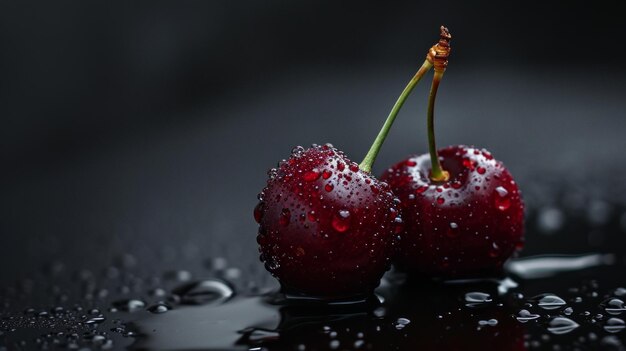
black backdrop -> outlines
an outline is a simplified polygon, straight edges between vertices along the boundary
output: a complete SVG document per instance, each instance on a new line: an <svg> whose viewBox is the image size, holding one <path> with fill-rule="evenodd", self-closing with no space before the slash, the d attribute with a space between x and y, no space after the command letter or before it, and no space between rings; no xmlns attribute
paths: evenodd
<svg viewBox="0 0 626 351"><path fill-rule="evenodd" d="M454 37L450 66L440 90L437 113L438 140L442 144L468 143L487 147L517 175L532 207L535 179L565 182L590 175L616 183L613 195L624 201L623 153L626 149L624 23L616 2L582 2L510 1L497 6L488 2L390 2L338 1L78 2L19 2L0 4L0 283L31 277L53 261L71 271L101 269L116 260L129 260L150 274L167 268L199 271L203 259L222 255L246 271L258 269L252 208L265 179L265 171L298 144L332 142L360 161L397 95L437 38L439 24L448 25ZM424 116L427 84L421 84L407 104L381 154L375 172L412 152L425 152ZM587 244L529 237L527 253L585 251Z"/></svg>

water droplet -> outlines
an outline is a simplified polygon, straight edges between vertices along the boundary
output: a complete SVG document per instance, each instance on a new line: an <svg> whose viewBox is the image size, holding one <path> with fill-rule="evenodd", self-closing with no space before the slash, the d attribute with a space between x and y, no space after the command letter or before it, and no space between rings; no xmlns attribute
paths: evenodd
<svg viewBox="0 0 626 351"><path fill-rule="evenodd" d="M345 168L345 164L343 162L339 161L337 163L337 167L338 171L343 172Z"/></svg>
<svg viewBox="0 0 626 351"><path fill-rule="evenodd" d="M322 173L322 178L325 179L329 179L331 177L332 173L330 170L324 170Z"/></svg>
<svg viewBox="0 0 626 351"><path fill-rule="evenodd" d="M353 172L357 172L359 171L359 167L358 164L354 163L351 163L349 169Z"/></svg>
<svg viewBox="0 0 626 351"><path fill-rule="evenodd" d="M500 197L506 197L508 195L508 191L503 187L501 186L497 186L495 190Z"/></svg>
<svg viewBox="0 0 626 351"><path fill-rule="evenodd" d="M254 344L258 343L274 341L279 339L280 335L277 331L263 329L257 328L248 328L239 332L250 342Z"/></svg>
<svg viewBox="0 0 626 351"><path fill-rule="evenodd" d="M304 172L303 178L305 181L310 182L317 180L321 175L321 173L318 169L314 169L305 173Z"/></svg>
<svg viewBox="0 0 626 351"><path fill-rule="evenodd" d="M604 326L604 330L610 333L617 333L625 329L626 327L625 321L619 318L609 318Z"/></svg>
<svg viewBox="0 0 626 351"><path fill-rule="evenodd" d="M496 242L493 242L489 250L489 256L493 258L495 258L499 257L502 253L501 249L497 244Z"/></svg>
<svg viewBox="0 0 626 351"><path fill-rule="evenodd" d="M285 208L283 208L280 215L279 220L279 224L283 226L287 226L290 222L290 220L291 214L289 209Z"/></svg>
<svg viewBox="0 0 626 351"><path fill-rule="evenodd" d="M438 197L436 200L436 202L440 205L444 204L445 203L445 199L442 197Z"/></svg>
<svg viewBox="0 0 626 351"><path fill-rule="evenodd" d="M566 334L570 332L579 327L579 324L572 320L568 318L564 317L554 317L548 324L547 330L553 334L557 335Z"/></svg>
<svg viewBox="0 0 626 351"><path fill-rule="evenodd" d="M230 286L223 282L216 280L204 280L198 282L190 283L174 289L173 293L179 296L182 304L199 305L211 303L221 303L229 299L234 295L234 291Z"/></svg>
<svg viewBox="0 0 626 351"><path fill-rule="evenodd" d="M395 327L398 330L400 330L406 327L406 325L410 324L411 322L409 319L405 318L399 318L396 320Z"/></svg>
<svg viewBox="0 0 626 351"><path fill-rule="evenodd" d="M607 300L602 303L606 312L612 315L618 315L625 311L626 311L626 307L624 305L624 301L620 299L614 298L612 298Z"/></svg>
<svg viewBox="0 0 626 351"><path fill-rule="evenodd" d="M478 324L481 326L496 326L498 323L499 322L495 319L491 319L487 320L479 320Z"/></svg>
<svg viewBox="0 0 626 351"><path fill-rule="evenodd" d="M486 173L486 169L483 167L479 167L481 166L477 167L477 169L476 169L479 174L484 174Z"/></svg>
<svg viewBox="0 0 626 351"><path fill-rule="evenodd" d="M134 312L138 310L142 309L146 306L145 302L137 299L127 299L123 300L114 301L113 306L120 310L128 312Z"/></svg>
<svg viewBox="0 0 626 351"><path fill-rule="evenodd" d="M317 217L316 212L313 210L312 210L308 212L307 217L309 221L314 222L316 221Z"/></svg>
<svg viewBox="0 0 626 351"><path fill-rule="evenodd" d="M449 227L446 232L447 236L453 238L458 236L459 235L458 224L455 222L450 222L449 225Z"/></svg>
<svg viewBox="0 0 626 351"><path fill-rule="evenodd" d="M465 305L468 307L477 307L482 306L493 301L490 295L486 293L480 292L469 292L465 294L464 298L466 303Z"/></svg>
<svg viewBox="0 0 626 351"><path fill-rule="evenodd" d="M158 303L154 305L153 305L148 308L148 311L152 313L159 314L164 313L170 310L172 308L171 307L163 303Z"/></svg>
<svg viewBox="0 0 626 351"><path fill-rule="evenodd" d="M541 295L534 298L534 299L538 301L537 304L540 307L546 310L552 310L557 309L567 304L566 303L562 298L561 298L555 295L549 294L544 294L546 295Z"/></svg>
<svg viewBox="0 0 626 351"><path fill-rule="evenodd" d="M529 321L538 319L541 316L537 314L534 314L525 309L523 309L519 311L517 316L516 317L517 320L522 323L525 323Z"/></svg>
<svg viewBox="0 0 626 351"><path fill-rule="evenodd" d="M338 232L342 233L348 230L350 226L350 212L347 210L341 210L333 217L332 224L333 228Z"/></svg>
<svg viewBox="0 0 626 351"><path fill-rule="evenodd" d="M85 320L84 323L87 324L98 324L103 322L107 319L103 316L94 316L96 317L91 317Z"/></svg>
<svg viewBox="0 0 626 351"><path fill-rule="evenodd" d="M570 315L573 313L573 309L572 307L568 307L563 310L563 312L564 314L569 316Z"/></svg>
<svg viewBox="0 0 626 351"><path fill-rule="evenodd" d="M614 291L614 295L619 297L626 296L626 288L620 287Z"/></svg>
<svg viewBox="0 0 626 351"><path fill-rule="evenodd" d="M291 154L294 157L301 157L305 150L302 146L297 146L292 149Z"/></svg>
<svg viewBox="0 0 626 351"><path fill-rule="evenodd" d="M424 185L422 186L421 186L416 189L416 193L419 194L421 194L425 192L428 188L428 186Z"/></svg>
<svg viewBox="0 0 626 351"><path fill-rule="evenodd" d="M502 211L506 211L510 206L511 202L510 203L510 199L508 196L504 197L501 197L498 193L494 198L495 205L498 210Z"/></svg>
<svg viewBox="0 0 626 351"><path fill-rule="evenodd" d="M324 188L326 192L331 192L334 188L335 187L331 184L330 183L326 184Z"/></svg>

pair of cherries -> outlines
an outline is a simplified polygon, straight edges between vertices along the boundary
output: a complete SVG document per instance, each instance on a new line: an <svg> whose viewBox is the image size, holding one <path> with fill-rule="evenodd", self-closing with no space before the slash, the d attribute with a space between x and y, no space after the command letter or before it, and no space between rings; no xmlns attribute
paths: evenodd
<svg viewBox="0 0 626 351"><path fill-rule="evenodd" d="M341 151L330 145L313 145L307 149L296 147L289 158L280 162L278 168L270 170L267 185L259 195L259 202L254 211L254 217L259 224L258 241L261 260L268 271L277 277L286 292L324 298L342 298L371 293L378 285L383 274L393 264L400 270L409 273L434 277L453 278L492 274L499 271L506 259L523 246L523 225L524 207L518 188L509 171L486 150L465 146L451 146L437 151L434 136L434 103L439 83L447 66L451 35L442 25L439 42L430 49L425 62L401 94L362 164L354 163ZM371 174L372 164L399 110L417 83L433 66L435 71L429 98L428 117L429 154L409 157L386 170L379 180Z"/></svg>

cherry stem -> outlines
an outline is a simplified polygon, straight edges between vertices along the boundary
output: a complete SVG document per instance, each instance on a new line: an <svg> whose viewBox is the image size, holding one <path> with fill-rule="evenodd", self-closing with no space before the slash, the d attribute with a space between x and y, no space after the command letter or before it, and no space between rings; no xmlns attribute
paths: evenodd
<svg viewBox="0 0 626 351"><path fill-rule="evenodd" d="M434 181L447 181L449 178L449 174L447 171L443 170L438 156L436 145L434 129L434 110L437 91L445 70L435 70L433 79L429 95L428 110L428 114L427 118L428 122L428 139L431 162L431 171L430 178Z"/></svg>
<svg viewBox="0 0 626 351"><path fill-rule="evenodd" d="M388 134L390 129L393 124L398 113L407 98L421 79L433 66L432 60L426 59L420 68L401 93L394 105L381 129L365 157L358 167L363 171L369 173L371 172L372 166L375 161L380 149Z"/></svg>

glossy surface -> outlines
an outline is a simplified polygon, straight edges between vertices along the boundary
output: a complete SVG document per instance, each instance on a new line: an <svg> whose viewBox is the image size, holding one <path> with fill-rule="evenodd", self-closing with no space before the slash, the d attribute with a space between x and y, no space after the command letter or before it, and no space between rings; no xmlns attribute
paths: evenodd
<svg viewBox="0 0 626 351"><path fill-rule="evenodd" d="M450 180L443 182L434 182L429 178L430 160L428 155L414 156L402 161L385 171L381 179L389 183L393 191L400 199L404 224L396 263L399 269L427 275L453 277L488 274L498 271L509 257L523 246L524 218L524 205L517 185L508 170L487 151L465 146L452 146L438 151L443 169L449 172Z"/></svg>
<svg viewBox="0 0 626 351"><path fill-rule="evenodd" d="M254 211L254 216L259 224L258 242L262 260L267 270L278 278L286 291L316 296L341 297L370 293L378 285L380 277L389 268L396 232L401 222L394 198L386 184L363 172L340 151L329 145L311 147L306 150L300 147L295 148L288 160L281 162L278 168L270 170L268 183L259 196L260 201Z"/></svg>

